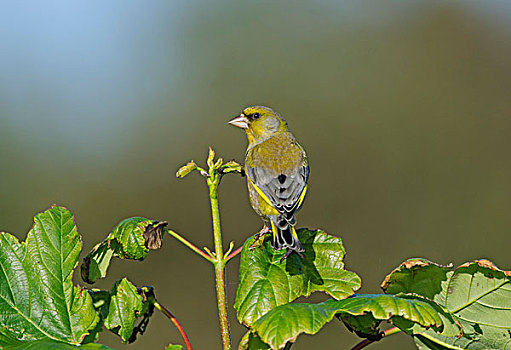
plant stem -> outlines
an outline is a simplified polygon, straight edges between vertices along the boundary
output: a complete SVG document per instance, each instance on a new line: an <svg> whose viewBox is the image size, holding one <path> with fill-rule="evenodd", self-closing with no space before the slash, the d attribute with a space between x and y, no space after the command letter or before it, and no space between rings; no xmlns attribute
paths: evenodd
<svg viewBox="0 0 511 350"><path fill-rule="evenodd" d="M225 267L226 261L224 258L221 235L220 218L218 206L218 201L217 190L221 175L213 171L210 171L210 176L207 180L210 192L210 199L211 207L216 260L213 262L215 267L216 287L219 318L222 338L223 350L231 350L231 344L229 324L227 309L226 284L225 281Z"/></svg>
<svg viewBox="0 0 511 350"><path fill-rule="evenodd" d="M192 161L178 170L176 177L183 177L191 171L198 170L201 175L205 177L209 190L211 208L213 232L213 236L215 248L215 252L211 252L207 247L204 248L205 252L199 249L193 244L179 235L175 231L168 230L169 234L213 264L215 272L216 288L219 318L222 340L223 350L231 350L231 343L227 304L225 272L226 263L241 252L241 247L232 252L234 245L232 241L226 253L223 252L217 190L223 174L234 172L243 173L242 167L234 161L230 161L223 165L222 157L214 161L215 153L210 146L207 161L208 167L208 171L199 167Z"/></svg>
<svg viewBox="0 0 511 350"><path fill-rule="evenodd" d="M364 340L354 346L351 350L359 350L364 348L374 342L376 342L374 340L364 339ZM385 337L401 332L401 330L400 329L396 327L392 327L383 332L382 338Z"/></svg>
<svg viewBox="0 0 511 350"><path fill-rule="evenodd" d="M213 263L214 261L206 253L201 250L196 246L174 231L168 229L167 232L172 236L182 243L195 252L207 260Z"/></svg>
<svg viewBox="0 0 511 350"><path fill-rule="evenodd" d="M167 309L156 301L154 301L154 306L166 316L170 319L171 322L175 325L182 337L185 344L187 350L193 350L192 346L186 333L184 329L179 322L175 316Z"/></svg>
<svg viewBox="0 0 511 350"><path fill-rule="evenodd" d="M225 270L224 272L225 265L221 266L220 264L215 265L216 287L218 303L218 309L220 324L222 338L223 350L231 350L231 345L230 332L228 316L227 311L227 303L225 283Z"/></svg>
<svg viewBox="0 0 511 350"><path fill-rule="evenodd" d="M225 262L227 262L236 256L241 253L243 246L241 246L238 248L227 256L226 258L225 256Z"/></svg>
<svg viewBox="0 0 511 350"><path fill-rule="evenodd" d="M210 198L212 217L213 230L215 250L217 261L224 260L221 235L220 220L218 205L218 198L217 193L218 183L213 183L210 187Z"/></svg>

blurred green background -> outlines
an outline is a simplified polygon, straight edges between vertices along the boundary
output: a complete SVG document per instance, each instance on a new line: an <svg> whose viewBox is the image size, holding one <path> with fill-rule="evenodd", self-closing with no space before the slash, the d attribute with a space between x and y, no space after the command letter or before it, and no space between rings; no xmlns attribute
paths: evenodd
<svg viewBox="0 0 511 350"><path fill-rule="evenodd" d="M362 292L377 293L383 277L407 257L425 257L437 262L458 264L477 258L489 258L502 268L510 269L511 185L511 3L507 1L321 1L309 2L287 1L116 1L2 3L0 13L0 156L0 229L24 238L34 215L56 202L69 208L75 215L86 253L125 217L142 216L169 221L169 226L187 236L199 246L212 245L208 197L203 179L196 174L178 181L174 172L189 159L204 163L209 144L225 159L243 160L246 144L245 134L226 123L248 105L261 104L273 107L287 119L293 132L308 153L311 167L309 194L298 219L298 226L319 227L342 237L347 251L346 266L363 277ZM159 301L168 307L181 321L197 349L220 349L212 266L167 236L161 250L151 253L144 263L115 261L106 280L97 285L108 289L115 280L125 275L138 285L154 285ZM225 242L241 243L262 225L248 203L245 179L227 175L220 187L220 202ZM359 340L335 320L315 337L301 336L293 349L345 349ZM170 342L181 342L176 330L159 313L153 317L147 332L130 349L161 349ZM233 306L239 260L227 266L232 334L236 346L245 329L236 322ZM407 336L397 335L371 347L375 349L414 349ZM104 335L99 340L117 349L125 348L114 336Z"/></svg>

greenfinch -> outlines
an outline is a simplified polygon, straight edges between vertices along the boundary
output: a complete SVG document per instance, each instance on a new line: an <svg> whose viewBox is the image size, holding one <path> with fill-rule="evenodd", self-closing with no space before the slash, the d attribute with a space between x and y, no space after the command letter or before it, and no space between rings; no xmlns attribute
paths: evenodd
<svg viewBox="0 0 511 350"><path fill-rule="evenodd" d="M295 215L302 206L307 190L309 173L310 173L308 162L304 149L300 146L288 128L287 122L277 113L268 107L258 106L252 106L244 109L240 115L230 120L229 124L242 128L246 133L248 140L248 145L244 167L247 178L250 202L256 213L264 219L264 226L260 233L272 232L271 246L276 250L287 249L284 259L292 252L297 252L299 256L304 249L298 238L295 230L296 220Z"/></svg>

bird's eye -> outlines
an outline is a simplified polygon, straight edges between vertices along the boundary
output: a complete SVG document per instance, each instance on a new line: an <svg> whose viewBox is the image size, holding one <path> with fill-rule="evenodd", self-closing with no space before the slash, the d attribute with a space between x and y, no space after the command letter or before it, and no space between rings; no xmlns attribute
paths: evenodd
<svg viewBox="0 0 511 350"><path fill-rule="evenodd" d="M260 118L260 114L258 113L254 113L253 116L254 119L256 119Z"/></svg>

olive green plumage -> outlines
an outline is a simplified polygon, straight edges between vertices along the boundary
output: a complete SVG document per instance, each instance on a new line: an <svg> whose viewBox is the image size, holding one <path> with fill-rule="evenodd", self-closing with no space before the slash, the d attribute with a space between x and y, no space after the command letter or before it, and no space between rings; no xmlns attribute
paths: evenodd
<svg viewBox="0 0 511 350"><path fill-rule="evenodd" d="M298 239L295 229L296 222L295 215L299 210L303 203L307 189L309 170L308 162L305 152L289 131L286 121L269 107L255 106L245 108L241 115L231 120L231 124L244 129L247 135L249 143L246 154L245 167L251 204L257 214L261 216L265 222L265 227L271 228L272 234L272 247L277 250L287 248L289 253L294 250L299 253L304 251L303 247Z"/></svg>

